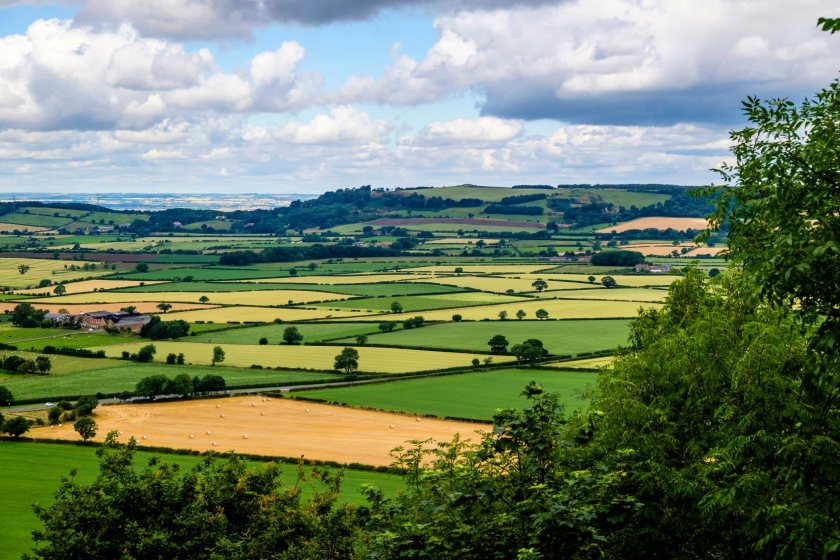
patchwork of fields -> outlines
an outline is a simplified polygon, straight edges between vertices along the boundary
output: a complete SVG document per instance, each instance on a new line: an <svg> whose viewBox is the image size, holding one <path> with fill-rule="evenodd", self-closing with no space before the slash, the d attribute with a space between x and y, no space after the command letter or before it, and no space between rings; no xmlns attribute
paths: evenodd
<svg viewBox="0 0 840 560"><path fill-rule="evenodd" d="M590 266L587 254L598 250L597 225L564 234L546 229L546 222L562 219L543 198L528 203L545 211L545 216L481 213L488 204L510 196L510 190L466 186L440 189L455 200L481 196L483 205L419 210L410 215L336 226L327 232L316 228L254 235L224 216L206 215L173 231L132 233L118 225L149 219L149 213L119 213L27 206L0 216L0 231L29 230L29 236L3 236L4 255L0 257L0 327L1 359L13 354L24 360L49 359L48 372L0 370L0 384L12 392L17 403L45 403L87 395L139 397L138 384L153 377L197 383L208 376L220 376L231 396L221 390L208 399L173 399L164 393L165 402L112 403L95 409L98 442L112 429L147 446L198 451L230 451L381 466L391 463L390 451L410 439L476 437L475 430L489 430L496 410L528 406L521 392L532 381L557 394L569 415L589 408L600 367L610 367L615 349L628 343L631 321L642 308L660 308L676 275L636 274L631 268ZM94 476L92 449L56 444L4 441L0 443L0 518L0 560L18 556L30 548L29 532L38 525L28 506L33 501L48 501L58 478L76 467L84 481ZM190 324L190 333L177 339L152 340L131 332L107 332L44 326L25 328L11 324L12 314L21 302L43 311L77 314L125 309ZM221 256L245 250L307 251L317 246L364 247L377 257L342 256L290 262L283 258L234 267ZM619 247L672 259L674 250L687 257L721 249L653 236L649 239L633 239ZM586 203L592 196L621 205L667 201L669 195L592 188L568 190L571 200ZM343 500L362 501L358 486L367 481L393 495L402 483L398 476L346 470ZM646 218L608 227L613 230L697 226L690 218ZM80 439L69 421L31 428L28 437L74 441ZM520 345L541 343L546 355L528 363ZM415 247L397 257L373 250L407 241ZM156 350L152 362L133 361L141 348L152 344ZM29 418L47 419L46 409L22 412ZM522 188L515 195L544 194L547 190ZM178 456L172 460L189 467L196 457ZM708 259L705 268L726 266L721 259ZM617 286L607 289L601 280L611 275ZM351 359L342 366L335 359L344 351ZM508 343L491 353L491 339ZM582 258L569 263L562 253L574 253ZM224 351L224 360L214 360L216 347ZM106 224L114 230L92 231Z"/></svg>

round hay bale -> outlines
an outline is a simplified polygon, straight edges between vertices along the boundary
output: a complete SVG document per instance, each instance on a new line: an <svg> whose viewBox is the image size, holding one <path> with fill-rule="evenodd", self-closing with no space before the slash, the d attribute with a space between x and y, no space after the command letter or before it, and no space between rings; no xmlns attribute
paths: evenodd
<svg viewBox="0 0 840 560"><path fill-rule="evenodd" d="M220 418L224 418L225 416L224 414L220 414L219 416Z"/></svg>
<svg viewBox="0 0 840 560"><path fill-rule="evenodd" d="M243 434L242 437L244 439L248 439L248 436L245 434Z"/></svg>
<svg viewBox="0 0 840 560"><path fill-rule="evenodd" d="M389 427L389 428L393 429L395 427L394 424L390 424Z"/></svg>
<svg viewBox="0 0 840 560"><path fill-rule="evenodd" d="M141 436L143 440L146 440L147 438L148 437L144 435L142 436Z"/></svg>
<svg viewBox="0 0 840 560"><path fill-rule="evenodd" d="M216 407L217 409L221 408L221 406L217 404Z"/></svg>
<svg viewBox="0 0 840 560"><path fill-rule="evenodd" d="M218 444L218 443L214 441L213 443L212 441L212 445L214 446L217 446Z"/></svg>
<svg viewBox="0 0 840 560"><path fill-rule="evenodd" d="M189 434L189 438L192 439L194 438L194 435L193 434Z"/></svg>
<svg viewBox="0 0 840 560"><path fill-rule="evenodd" d="M206 431L206 435L211 435L211 431L207 430L209 431Z"/></svg>
<svg viewBox="0 0 840 560"><path fill-rule="evenodd" d="M309 408L305 409L305 413L309 413L311 411L308 409Z"/></svg>
<svg viewBox="0 0 840 560"><path fill-rule="evenodd" d="M265 412L260 412L260 414L261 416L265 416Z"/></svg>

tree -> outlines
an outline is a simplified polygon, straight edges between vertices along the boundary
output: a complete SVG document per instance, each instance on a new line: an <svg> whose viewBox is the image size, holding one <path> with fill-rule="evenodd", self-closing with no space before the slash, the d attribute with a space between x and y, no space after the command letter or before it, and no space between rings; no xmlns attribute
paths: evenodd
<svg viewBox="0 0 840 560"><path fill-rule="evenodd" d="M499 320L506 320L508 316L508 312L504 310L503 310L498 313Z"/></svg>
<svg viewBox="0 0 840 560"><path fill-rule="evenodd" d="M7 387L0 385L0 406L10 406L14 401L13 393Z"/></svg>
<svg viewBox="0 0 840 560"><path fill-rule="evenodd" d="M13 325L25 328L32 328L39 327L43 321L46 312L43 310L38 310L28 303L22 303L17 305L16 305L12 312L11 321Z"/></svg>
<svg viewBox="0 0 840 560"><path fill-rule="evenodd" d="M140 273L144 273L149 271L149 268L148 264L144 263L138 263L135 267L135 271Z"/></svg>
<svg viewBox="0 0 840 560"><path fill-rule="evenodd" d="M522 320L527 314L525 311L520 309L516 312L516 316L518 320Z"/></svg>
<svg viewBox="0 0 840 560"><path fill-rule="evenodd" d="M614 287L617 286L617 283L613 277L609 276L605 276L601 278L601 282L604 287L609 289Z"/></svg>
<svg viewBox="0 0 840 560"><path fill-rule="evenodd" d="M595 283L596 279L596 277L592 275L591 274L588 278L589 283Z"/></svg>
<svg viewBox="0 0 840 560"><path fill-rule="evenodd" d="M211 365L214 366L218 363L222 363L225 359L225 352L221 346L215 346L213 349L212 357L211 361Z"/></svg>
<svg viewBox="0 0 840 560"><path fill-rule="evenodd" d="M394 300L391 304L390 308L393 313L400 313L404 310L402 306L399 302L395 301Z"/></svg>
<svg viewBox="0 0 840 560"><path fill-rule="evenodd" d="M535 316L540 320L543 320L548 318L550 313L546 310L541 308L535 312Z"/></svg>
<svg viewBox="0 0 840 560"><path fill-rule="evenodd" d="M196 393L201 393L215 391L224 391L226 388L226 381L222 376L211 374L207 374L202 378L194 377L192 381L193 385L193 391Z"/></svg>
<svg viewBox="0 0 840 560"><path fill-rule="evenodd" d="M66 287L62 284L59 284L54 287L53 292L58 296L59 296L63 295L66 291Z"/></svg>
<svg viewBox="0 0 840 560"><path fill-rule="evenodd" d="M303 339L303 335L299 331L297 327L293 326L290 326L285 328L283 335L283 339L285 343L290 345L299 344Z"/></svg>
<svg viewBox="0 0 840 560"><path fill-rule="evenodd" d="M199 302L203 304L208 302L209 300L209 299L206 295L202 295L199 299Z"/></svg>
<svg viewBox="0 0 840 560"><path fill-rule="evenodd" d="M452 320L455 322L461 322L463 318L464 317L460 314L453 314L452 316Z"/></svg>
<svg viewBox="0 0 840 560"><path fill-rule="evenodd" d="M837 125L840 114L840 82L835 82L798 106L786 99L763 101L750 97L742 104L750 126L730 134L734 163L723 165L719 171L723 184L703 192L717 197L717 208L711 220L712 229L728 225L729 256L741 266L757 287L756 293L763 301L786 306L796 303L796 312L807 324L821 323L822 343L840 347L840 295L835 282L825 280L840 278L840 217L837 213L840 195L837 188L840 157L836 149L840 136ZM824 28L831 20L823 19L821 24Z"/></svg>
<svg viewBox="0 0 840 560"><path fill-rule="evenodd" d="M180 373L172 379L168 381L165 387L165 392L168 394L175 394L185 398L194 392L194 386L192 378L186 373Z"/></svg>
<svg viewBox="0 0 840 560"><path fill-rule="evenodd" d="M397 327L397 323L393 321L383 321L378 324L378 329L382 332L391 332Z"/></svg>
<svg viewBox="0 0 840 560"><path fill-rule="evenodd" d="M178 338L185 336L189 333L190 325L185 320L164 321L158 316L152 316L148 322L139 331L140 336L156 340Z"/></svg>
<svg viewBox="0 0 840 560"><path fill-rule="evenodd" d="M29 554L36 559L62 558L70 560L84 558L166 558L170 559L207 558L267 558L336 559L354 557L359 526L354 506L338 504L341 477L322 470L299 472L299 480L288 485L281 482L279 466L273 462L254 470L238 456L204 458L191 468L180 468L163 460L142 461L135 457L136 443L133 439L126 445L119 444L113 431L98 450L99 470L91 482L83 482L77 477L65 477L49 505L36 505L35 512L42 525L35 534L35 549Z"/></svg>
<svg viewBox="0 0 840 560"><path fill-rule="evenodd" d="M363 334L356 336L356 340L357 344L361 345L365 345L366 344L368 340L368 336Z"/></svg>
<svg viewBox="0 0 840 560"><path fill-rule="evenodd" d="M153 344L149 344L144 346L139 349L136 355L136 361L144 363L152 362L156 353L156 348Z"/></svg>
<svg viewBox="0 0 840 560"><path fill-rule="evenodd" d="M261 345L267 345L268 343L268 339L265 337L261 337L258 342L260 346Z"/></svg>
<svg viewBox="0 0 840 560"><path fill-rule="evenodd" d="M74 408L77 416L88 416L92 415L93 411L98 405L98 400L94 395L81 396L75 403Z"/></svg>
<svg viewBox="0 0 840 560"><path fill-rule="evenodd" d="M165 394L165 390L169 379L164 375L158 375L160 374L146 377L137 382L135 389L135 394L153 399L159 395Z"/></svg>
<svg viewBox="0 0 840 560"><path fill-rule="evenodd" d="M348 377L352 375L354 371L358 369L359 363L358 364L359 356L358 352L356 349L349 347L345 347L340 354L335 357L334 369L341 371L343 370Z"/></svg>
<svg viewBox="0 0 840 560"><path fill-rule="evenodd" d="M612 266L631 267L645 262L644 254L634 251L611 250L598 253L592 255L591 264L597 266Z"/></svg>
<svg viewBox="0 0 840 560"><path fill-rule="evenodd" d="M48 420L49 424L54 425L59 423L63 412L61 408L54 406L48 410Z"/></svg>
<svg viewBox="0 0 840 560"><path fill-rule="evenodd" d="M35 357L35 363L39 372L42 374L48 374L52 368L52 364L50 358L44 355L40 355Z"/></svg>
<svg viewBox="0 0 840 560"><path fill-rule="evenodd" d="M297 276L298 272L295 267L288 270L289 276L293 277Z"/></svg>
<svg viewBox="0 0 840 560"><path fill-rule="evenodd" d="M538 339L528 339L522 343L512 346L510 352L516 356L519 362L533 363L536 360L544 357L548 355L548 351L544 347L542 342Z"/></svg>
<svg viewBox="0 0 840 560"><path fill-rule="evenodd" d="M531 285L537 292L541 292L546 289L548 285L546 281L540 278L536 279Z"/></svg>
<svg viewBox="0 0 840 560"><path fill-rule="evenodd" d="M164 313L165 313L170 309L172 308L172 305L168 303L163 302L155 306L159 309Z"/></svg>
<svg viewBox="0 0 840 560"><path fill-rule="evenodd" d="M17 269L21 275L25 274L30 270L30 266L29 266L25 264L22 264L17 267Z"/></svg>
<svg viewBox="0 0 840 560"><path fill-rule="evenodd" d="M9 419L4 420L2 426L2 431L9 434L14 437L18 438L29 430L30 426L27 420L21 416L16 416Z"/></svg>
<svg viewBox="0 0 840 560"><path fill-rule="evenodd" d="M86 441L96 436L97 429L97 425L92 416L84 416L75 421L73 426L76 432L82 437L83 441Z"/></svg>
<svg viewBox="0 0 840 560"><path fill-rule="evenodd" d="M509 343L503 335L497 334L492 337L488 342L490 349L491 353L496 354L506 354Z"/></svg>
<svg viewBox="0 0 840 560"><path fill-rule="evenodd" d="M175 353L169 353L166 358L166 363L169 365L174 365L176 364L177 356Z"/></svg>

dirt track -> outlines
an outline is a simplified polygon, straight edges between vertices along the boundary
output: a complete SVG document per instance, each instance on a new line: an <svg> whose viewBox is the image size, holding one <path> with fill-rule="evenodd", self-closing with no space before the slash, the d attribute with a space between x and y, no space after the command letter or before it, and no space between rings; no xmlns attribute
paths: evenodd
<svg viewBox="0 0 840 560"><path fill-rule="evenodd" d="M432 438L436 441L449 441L456 432L467 438L477 430L490 430L490 425L446 421L302 402L284 399L265 399L259 396L136 405L116 405L97 408L95 418L98 425L97 440L101 441L109 431L121 431L121 441L133 436L142 445L198 450L235 451L245 453L337 461L343 463L355 462L372 465L391 465L390 450L410 440ZM27 434L33 437L78 440L79 436L69 423L59 426L33 429Z"/></svg>

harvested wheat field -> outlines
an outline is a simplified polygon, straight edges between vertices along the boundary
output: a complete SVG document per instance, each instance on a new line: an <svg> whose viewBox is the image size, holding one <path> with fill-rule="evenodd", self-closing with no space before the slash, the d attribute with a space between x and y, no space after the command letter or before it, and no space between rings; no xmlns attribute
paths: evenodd
<svg viewBox="0 0 840 560"><path fill-rule="evenodd" d="M0 312L11 311L21 302L31 303L33 307L45 310L52 313L65 312L72 314L101 311L117 311L123 304L72 304L52 303L52 298L46 299L16 300L12 302L0 302ZM196 303L171 303L171 311L206 310L216 309L218 306ZM156 302L127 302L134 306L139 313L160 313Z"/></svg>
<svg viewBox="0 0 840 560"><path fill-rule="evenodd" d="M490 430L490 425L432 419L288 400L251 396L220 399L136 405L116 405L97 408L95 417L98 427L96 440L102 441L107 433L115 430L120 432L122 442L133 436L141 445L167 447L177 449L228 451L274 456L292 457L374 465L389 465L392 461L390 450L410 440L448 441L457 433L468 439L478 430ZM69 423L61 426L37 428L29 432L32 437L76 440L80 438Z"/></svg>
<svg viewBox="0 0 840 560"><path fill-rule="evenodd" d="M681 217L644 217L599 229L595 233L610 233L614 231L618 233L631 230L657 229L662 230L671 229L681 231L689 229L699 230L703 230L707 228L708 224L705 218Z"/></svg>
<svg viewBox="0 0 840 560"><path fill-rule="evenodd" d="M116 280L102 279L100 280L86 280L75 282L70 282L63 284L66 294L77 294L102 290L108 290L120 288L133 287L140 285L147 285L165 283L161 281L145 281L145 282L130 280ZM34 288L26 290L16 290L20 294L34 294L39 295L45 293L52 295L55 286L51 285L43 288Z"/></svg>

